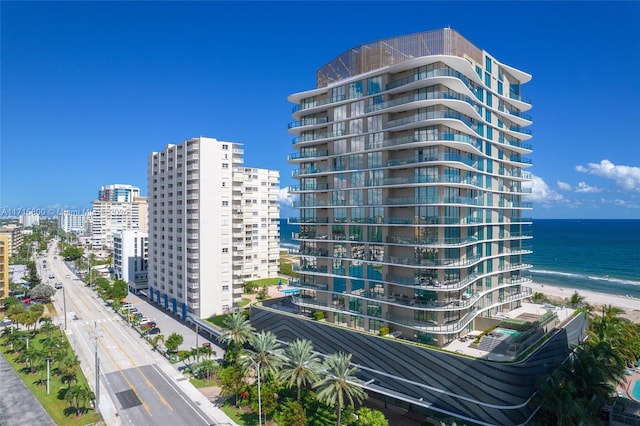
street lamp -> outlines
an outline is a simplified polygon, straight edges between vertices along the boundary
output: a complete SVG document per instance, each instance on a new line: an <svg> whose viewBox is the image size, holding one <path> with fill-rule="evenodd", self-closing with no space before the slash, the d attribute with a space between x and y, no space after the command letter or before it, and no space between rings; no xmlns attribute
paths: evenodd
<svg viewBox="0 0 640 426"><path fill-rule="evenodd" d="M47 382L46 393L47 395L50 394L50 362L52 359L51 357L47 357L46 359L47 363Z"/></svg>
<svg viewBox="0 0 640 426"><path fill-rule="evenodd" d="M187 316L195 325L195 332L196 344L195 342L196 350L196 363L199 362L199 338L198 340L199 332L199 325L196 319L196 318L189 314L187 314Z"/></svg>
<svg viewBox="0 0 640 426"><path fill-rule="evenodd" d="M248 356L242 356L241 358L247 359L252 362L251 363L252 365L256 367L257 375L258 392L259 414L259 426L262 426L261 407L261 400L260 379L260 364Z"/></svg>

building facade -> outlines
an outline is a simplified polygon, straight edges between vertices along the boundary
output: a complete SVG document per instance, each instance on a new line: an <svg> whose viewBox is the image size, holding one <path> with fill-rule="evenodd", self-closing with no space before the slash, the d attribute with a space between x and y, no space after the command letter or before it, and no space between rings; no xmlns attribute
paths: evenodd
<svg viewBox="0 0 640 426"><path fill-rule="evenodd" d="M92 211L87 211L82 213L72 210L64 210L58 214L58 227L66 233L72 233L78 235L84 235L89 231L91 218L92 218Z"/></svg>
<svg viewBox="0 0 640 426"><path fill-rule="evenodd" d="M116 184L110 185L105 185L100 188L98 195L98 200L103 201L126 202L133 202L136 198L140 197L140 188L130 185Z"/></svg>
<svg viewBox="0 0 640 426"><path fill-rule="evenodd" d="M132 202L108 201L103 201L97 200L92 203L93 208L92 210L90 231L91 235L91 244L94 249L99 249L105 247L108 249L113 249L113 233L127 229L147 232L148 228L148 206L146 197L137 197Z"/></svg>
<svg viewBox="0 0 640 426"><path fill-rule="evenodd" d="M117 279L127 281L130 291L136 293L141 290L146 290L148 286L148 234L144 232L133 230L125 230L112 233L114 245L113 256L114 273Z"/></svg>
<svg viewBox="0 0 640 426"><path fill-rule="evenodd" d="M35 212L28 211L19 216L18 222L25 227L31 227L37 225L39 225L40 221L40 216L39 214Z"/></svg>
<svg viewBox="0 0 640 426"><path fill-rule="evenodd" d="M532 164L525 156L531 152L528 109L532 106L521 97L521 85L529 81L532 76L502 63L449 28L378 41L352 48L317 71L317 88L288 96L295 106L289 132L295 135L290 163L299 167L293 173L300 183L290 191L299 194L300 216L292 220L300 225L300 279L297 284L303 291L293 302L306 309L324 311L329 321L357 329L376 332L385 326L411 339L441 346L472 331L476 318L492 316L516 308L531 292L523 255L530 253L525 229L532 221L523 214L532 207L521 198L529 192L523 185L531 176L524 170Z"/></svg>
<svg viewBox="0 0 640 426"><path fill-rule="evenodd" d="M6 236L8 241L7 243L8 249L8 256L10 257L16 255L18 252L20 247L23 243L23 232L24 228L22 226L14 224L10 224L0 228L0 236Z"/></svg>
<svg viewBox="0 0 640 426"><path fill-rule="evenodd" d="M4 307L4 300L9 297L9 285L10 281L9 268L9 249L10 245L9 241L9 237L5 235L0 235L0 306Z"/></svg>
<svg viewBox="0 0 640 426"><path fill-rule="evenodd" d="M233 310L241 299L244 281L251 278L263 278L277 275L277 221L278 213L277 196L279 179L277 172L242 167L244 151L238 143L220 141L200 136L175 145L167 145L163 152L154 152L149 156L148 175L149 219L149 298L169 310L186 318L190 315L201 319Z"/></svg>

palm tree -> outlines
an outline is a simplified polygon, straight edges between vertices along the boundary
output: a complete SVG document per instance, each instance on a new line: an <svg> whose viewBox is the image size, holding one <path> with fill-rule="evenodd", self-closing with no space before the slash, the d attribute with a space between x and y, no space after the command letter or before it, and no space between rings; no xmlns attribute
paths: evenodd
<svg viewBox="0 0 640 426"><path fill-rule="evenodd" d="M242 313L238 312L230 315L224 320L223 325L224 330L218 340L229 345L228 352L232 353L234 357L234 361L237 365L239 354L239 350L251 337L255 329L251 325L248 319L242 314Z"/></svg>
<svg viewBox="0 0 640 426"><path fill-rule="evenodd" d="M247 369L251 368L255 363L259 365L261 379L265 379L269 373L276 372L278 368L282 365L282 351L279 347L275 334L269 331L263 331L252 336L250 343L253 349L247 349L247 356L243 361L243 367Z"/></svg>
<svg viewBox="0 0 640 426"><path fill-rule="evenodd" d="M70 354L60 361L59 364L58 370L61 375L68 383L68 389L71 389L71 386L77 375L77 371L80 365L80 361L76 354Z"/></svg>
<svg viewBox="0 0 640 426"><path fill-rule="evenodd" d="M322 365L324 377L314 384L314 388L318 388L317 398L330 406L336 405L337 425L341 426L341 411L347 401L350 406L363 402L367 398L367 394L360 386L355 383L357 379L355 375L359 370L355 367L350 367L351 355L340 352L326 357Z"/></svg>
<svg viewBox="0 0 640 426"><path fill-rule="evenodd" d="M310 385L318 381L318 373L320 366L320 360L318 356L313 353L312 341L297 339L286 348L285 355L285 362L279 376L284 380L288 382L288 387L297 386L297 402L300 402L302 386Z"/></svg>

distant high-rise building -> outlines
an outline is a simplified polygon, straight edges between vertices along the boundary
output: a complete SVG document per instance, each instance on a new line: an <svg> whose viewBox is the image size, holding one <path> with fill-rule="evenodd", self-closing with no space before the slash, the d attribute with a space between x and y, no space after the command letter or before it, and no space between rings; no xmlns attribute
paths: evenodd
<svg viewBox="0 0 640 426"><path fill-rule="evenodd" d="M18 221L21 224L25 227L29 227L37 225L39 225L40 216L38 213L34 212L27 211L19 217Z"/></svg>
<svg viewBox="0 0 640 426"><path fill-rule="evenodd" d="M148 170L149 224L149 298L185 318L190 314L202 318L232 310L240 302L244 280L277 276L278 264L278 225L279 207L277 199L279 188L279 173L273 171L242 167L243 151L238 143L218 141L212 138L200 137L191 139L177 145L167 145L163 151L150 153Z"/></svg>
<svg viewBox="0 0 640 426"><path fill-rule="evenodd" d="M143 232L147 232L148 217L148 210L147 199L144 197L137 197L132 202L104 201L97 200L92 203L91 233L92 237L91 242L92 247L98 249L104 247L109 249L113 248L113 232L125 230L137 230Z"/></svg>
<svg viewBox="0 0 640 426"><path fill-rule="evenodd" d="M71 233L79 235L86 234L89 230L92 213L91 211L80 212L73 210L64 210L58 214L58 227L66 233Z"/></svg>
<svg viewBox="0 0 640 426"><path fill-rule="evenodd" d="M98 195L98 200L101 201L126 202L133 202L136 198L140 197L140 188L130 185L116 184L110 185L105 185L100 188Z"/></svg>
<svg viewBox="0 0 640 426"><path fill-rule="evenodd" d="M113 243L114 247L113 256L114 273L117 279L123 280L127 282L130 290L134 292L147 289L148 271L148 233L134 230L122 230L113 233Z"/></svg>
<svg viewBox="0 0 640 426"><path fill-rule="evenodd" d="M9 237L6 235L0 235L0 306L4 307L4 301L9 295L9 285L10 281L9 276L9 246L10 248Z"/></svg>

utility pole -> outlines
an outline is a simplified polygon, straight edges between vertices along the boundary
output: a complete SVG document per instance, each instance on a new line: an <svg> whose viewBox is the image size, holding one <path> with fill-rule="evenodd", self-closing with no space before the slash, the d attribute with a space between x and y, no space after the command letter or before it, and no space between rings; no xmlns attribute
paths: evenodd
<svg viewBox="0 0 640 426"><path fill-rule="evenodd" d="M100 372L99 366L98 347L99 339L100 335L98 333L97 323L94 320L94 337L91 338L94 340L94 354L95 360L94 358L95 366L95 394L96 398L95 409L97 411L99 410L100 392L99 376Z"/></svg>
<svg viewBox="0 0 640 426"><path fill-rule="evenodd" d="M63 301L64 319L64 329L66 332L67 328L67 322L66 303L66 297L65 288L64 284L62 288L63 294Z"/></svg>

